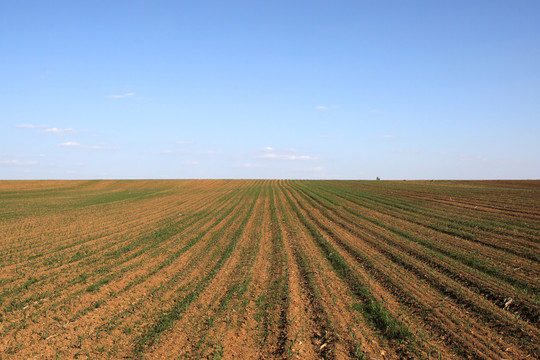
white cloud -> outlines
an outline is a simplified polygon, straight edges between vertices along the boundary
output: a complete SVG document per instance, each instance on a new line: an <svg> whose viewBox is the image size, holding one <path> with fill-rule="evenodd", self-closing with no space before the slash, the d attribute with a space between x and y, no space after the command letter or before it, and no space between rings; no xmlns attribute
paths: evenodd
<svg viewBox="0 0 540 360"><path fill-rule="evenodd" d="M42 131L42 132L47 133L53 134L59 136L64 136L68 133L72 132L75 130L72 128L60 128L52 127L54 128L49 128Z"/></svg>
<svg viewBox="0 0 540 360"><path fill-rule="evenodd" d="M259 158L268 159L289 160L313 160L316 158L306 155L295 155L281 154L270 153L259 156Z"/></svg>
<svg viewBox="0 0 540 360"><path fill-rule="evenodd" d="M115 146L107 146L107 144L91 145L86 145L76 142L72 141L68 141L60 144L57 146L64 147L74 147L83 149L98 150L119 150L120 148L121 147Z"/></svg>
<svg viewBox="0 0 540 360"><path fill-rule="evenodd" d="M272 147L264 147L263 150L266 151L274 151L274 148Z"/></svg>
<svg viewBox="0 0 540 360"><path fill-rule="evenodd" d="M77 142L69 141L67 142L66 142L59 144L59 146L64 147L83 147L83 145Z"/></svg>
<svg viewBox="0 0 540 360"><path fill-rule="evenodd" d="M44 125L24 124L16 125L16 127L20 128L29 129L44 129L40 131L41 133L57 135L58 136L63 136L69 133L71 133L75 131L72 127L63 128L51 127Z"/></svg>
<svg viewBox="0 0 540 360"><path fill-rule="evenodd" d="M130 97L136 94L131 92L129 93L113 95L108 96L108 98L117 99Z"/></svg>
<svg viewBox="0 0 540 360"><path fill-rule="evenodd" d="M321 111L330 110L338 108L338 106L337 105L327 106L321 105L315 106L314 110Z"/></svg>
<svg viewBox="0 0 540 360"><path fill-rule="evenodd" d="M288 160L313 160L316 158L306 155L298 155L300 156L292 155L285 155L284 158Z"/></svg>
<svg viewBox="0 0 540 360"><path fill-rule="evenodd" d="M96 145L86 146L86 148L97 150L118 150L122 149L118 146L109 146L106 144L102 144L100 145Z"/></svg>
<svg viewBox="0 0 540 360"><path fill-rule="evenodd" d="M0 165L18 166L37 165L37 162L35 161L23 161L15 159L10 159L12 160L0 160Z"/></svg>
<svg viewBox="0 0 540 360"><path fill-rule="evenodd" d="M274 159L278 158L278 155L273 153L268 153L270 154L266 154L259 156L259 158Z"/></svg>

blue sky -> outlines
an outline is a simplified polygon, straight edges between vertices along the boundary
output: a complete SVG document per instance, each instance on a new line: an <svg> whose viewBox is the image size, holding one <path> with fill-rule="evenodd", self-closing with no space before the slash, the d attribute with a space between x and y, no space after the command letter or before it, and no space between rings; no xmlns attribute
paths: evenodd
<svg viewBox="0 0 540 360"><path fill-rule="evenodd" d="M254 178L425 179L540 178L540 2L536 1L30 1L2 1L0 5L0 179L175 178Z"/></svg>

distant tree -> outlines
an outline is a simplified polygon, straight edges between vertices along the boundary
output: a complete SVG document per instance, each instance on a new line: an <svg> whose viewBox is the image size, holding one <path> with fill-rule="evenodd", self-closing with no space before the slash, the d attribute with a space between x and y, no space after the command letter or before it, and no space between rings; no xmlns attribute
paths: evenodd
<svg viewBox="0 0 540 360"><path fill-rule="evenodd" d="M379 181L381 179L378 177L376 177L376 180Z"/></svg>

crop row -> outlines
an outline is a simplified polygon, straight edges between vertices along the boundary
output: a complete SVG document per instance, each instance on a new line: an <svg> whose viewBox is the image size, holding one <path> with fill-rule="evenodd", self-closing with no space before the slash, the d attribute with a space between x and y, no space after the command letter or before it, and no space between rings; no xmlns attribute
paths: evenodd
<svg viewBox="0 0 540 360"><path fill-rule="evenodd" d="M0 358L229 358L359 358L439 358L460 359L537 358L540 354L539 251L540 185L533 182L431 182L240 180L158 181L0 182L0 270Z"/></svg>

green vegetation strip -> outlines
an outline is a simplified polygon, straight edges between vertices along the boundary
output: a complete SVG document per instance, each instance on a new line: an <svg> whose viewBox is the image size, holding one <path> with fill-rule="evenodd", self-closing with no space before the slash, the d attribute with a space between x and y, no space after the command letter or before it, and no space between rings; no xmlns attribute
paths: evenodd
<svg viewBox="0 0 540 360"><path fill-rule="evenodd" d="M141 255L148 250L155 247L198 222L200 219L208 219L209 210L203 210L191 215L185 216L180 221L174 222L169 221L167 225L151 233L140 238L135 242L131 242L128 246L130 251L139 246L131 247L134 243L141 244L150 242L150 245L132 254L121 262L115 264L117 266ZM90 292L96 292L103 286L109 283L114 279L129 271L138 267L145 260L141 260L137 263L129 266L98 280L94 283L90 285L84 290L80 290L70 295L69 300L81 294L85 291ZM149 276L154 274L162 268L170 264L174 259L187 250L201 238L197 237L180 250L170 257L156 269L144 277L138 277L124 288L118 292L110 292L107 297L108 299L114 297L143 281ZM66 290L66 288L59 288L55 294L45 293L41 293L37 299L34 297L22 300L14 298L11 303L4 311L7 312L20 308L30 302L46 297L53 299ZM86 283L88 278L110 271L110 267L106 266L95 270L91 274L87 273L78 274L80 275L69 284L74 285L81 283ZM79 311L69 318L71 322L84 315L97 307L92 304L86 308ZM239 196L239 191L233 191L220 198L217 202L220 204L229 201ZM228 208L225 216L219 218L215 224L218 223L236 207L241 200L242 196L234 204ZM24 284L22 290L26 290L28 286L37 283L38 279L32 278L32 281ZM56 308L60 303L53 304L43 309L41 313L48 311L51 307ZM112 256L115 258L128 251L121 251ZM52 280L47 276L42 276L41 280ZM103 304L107 299L102 299L100 304ZM17 289L12 289L11 294L15 291L21 291ZM86 261L87 264L91 263Z"/></svg>
<svg viewBox="0 0 540 360"><path fill-rule="evenodd" d="M272 185L270 188L270 217L271 221L270 228L271 243L270 264L270 274L272 274L268 290L258 298L256 300L258 311L256 315L257 320L261 320L262 344L266 345L272 329L277 328L278 333L277 338L278 345L277 352L281 357L284 354L287 340L286 328L287 324L287 311L289 304L288 269L283 241L283 236L277 215L276 208L275 191Z"/></svg>
<svg viewBox="0 0 540 360"><path fill-rule="evenodd" d="M223 313L225 312L230 303L237 299L241 299L247 291L251 280L250 270L260 249L260 243L262 236L262 226L264 218L264 201L263 205L255 210L254 220L255 224L252 228L251 233L245 235L250 239L256 238L255 243L249 242L252 244L239 255L243 259L231 273L231 279L240 278L232 282L224 293L217 293L211 303L217 305L213 312L209 309L210 316L204 319L204 323L200 332L199 330L199 337L193 351L188 355L192 358L204 358L204 352L208 349L214 349L214 358L216 357L218 344L213 344L207 338L209 332L216 320L224 317ZM267 194L268 188L264 186L262 197L265 198Z"/></svg>
<svg viewBox="0 0 540 360"><path fill-rule="evenodd" d="M513 335L517 339L531 339L532 335L525 330L516 322L511 322L505 317L498 316L491 306L481 307L469 298L465 297L462 291L461 285L450 280L457 288L453 287L421 268L414 266L407 257L398 255L400 250L396 249L397 253L391 252L382 246L386 242L375 242L365 239L395 264L403 267L414 274L418 278L429 282L431 286L439 290L442 297L449 296L459 304L465 306L477 316L488 323L492 322L494 316L505 324L501 329L505 329L508 333ZM400 291L401 295L399 300L409 307L414 305L421 313L433 314L433 310L404 291L398 278L390 276L376 267L373 261L362 252L355 249L338 238L333 231L316 220L311 218L342 247L353 256L369 271L384 284ZM340 218L333 206L327 203L323 204L316 194L303 187L297 186L303 199L319 210L326 217L356 236L360 236L351 226L337 219L327 211L330 211ZM446 331L438 323L434 323L426 316L423 320L428 322L437 329L442 336ZM462 339L454 338L453 342L460 343ZM372 235L377 233L368 230ZM464 357L466 352L460 352Z"/></svg>
<svg viewBox="0 0 540 360"><path fill-rule="evenodd" d="M450 235L459 237L468 240L478 241L478 237L476 233L480 230L489 233L503 229L507 231L509 236L516 237L516 231L535 236L540 236L540 232L536 231L531 228L531 223L523 224L521 219L507 219L507 222L502 222L498 219L494 220L468 216L464 217L443 209L425 208L411 203L407 201L394 198L390 199L386 196L377 195L371 192L362 191L357 189L341 186L341 182L328 182L311 184L324 191L342 194L346 194L348 200L367 208L378 211L385 214L409 221L428 228ZM487 242L482 242L486 247L491 245ZM462 211L465 209L453 206L458 210ZM528 253L520 253L521 256L526 256ZM439 223L432 223L436 219ZM426 219L430 219L429 223Z"/></svg>
<svg viewBox="0 0 540 360"><path fill-rule="evenodd" d="M206 234L216 226L236 208L243 198L243 196L237 196L239 197L234 204L216 213L220 214L207 229L199 233L191 239L181 248L171 255L163 262L156 267L151 271L143 276L139 276L133 280L118 292L110 293L108 298L112 298L117 296L135 286L143 282L150 277L171 264L177 258L187 251L200 240ZM159 233L165 236L160 242L165 241L195 224L202 219L210 219L208 215L208 211L204 210L191 216L191 221L176 230L172 232L166 231L160 232L156 230L155 234ZM97 284L91 285L85 290L91 292L96 291L102 286L110 282L113 278L118 276L126 271L122 271L113 275L114 276L99 280ZM90 306L80 311L70 319L71 322L83 315L93 308L91 304ZM129 267L136 268L145 260L144 259L137 263ZM228 197L225 197L219 201L226 201ZM230 202L236 197L231 195ZM197 231L200 226L192 231Z"/></svg>
<svg viewBox="0 0 540 360"><path fill-rule="evenodd" d="M357 217L376 225L404 238L419 244L428 249L437 252L455 260L469 267L503 281L518 289L530 294L535 294L539 291L538 287L534 285L513 277L500 271L500 269L487 263L487 261L473 256L453 251L437 245L430 241L416 237L409 233L395 227L386 224L378 220L361 214L349 207L341 203L336 202L326 198L328 200L339 206L349 213ZM350 200L346 195L338 193L333 193L342 199Z"/></svg>
<svg viewBox="0 0 540 360"><path fill-rule="evenodd" d="M141 354L144 350L153 345L162 333L172 327L175 322L181 318L183 314L190 304L198 298L198 297L206 288L218 273L232 253L245 228L247 223L251 217L260 189L259 189L252 203L247 216L245 217L240 226L236 231L216 264L212 267L207 275L198 283L192 291L182 298L176 300L174 306L170 309L162 314L152 327L142 334L136 343L134 349L137 354Z"/></svg>
<svg viewBox="0 0 540 360"><path fill-rule="evenodd" d="M329 320L328 314L323 307L320 291L317 285L313 269L310 265L310 261L306 257L298 248L295 242L291 242L291 253L299 272L301 280L301 285L306 292L310 303L313 324L316 329L313 333L312 344L314 339L320 343L314 349L322 359L326 359L330 358L332 353L335 349L333 341L331 337L334 332ZM286 215L283 202L281 200L279 204L280 211L284 214L283 219L290 235L294 236L297 234L290 217ZM289 359L295 353L292 351L299 333L297 333L294 339L286 339L286 348ZM328 344L322 348L321 344ZM283 186L280 190L284 193Z"/></svg>
<svg viewBox="0 0 540 360"><path fill-rule="evenodd" d="M356 309L360 311L387 339L406 340L411 336L410 331L383 306L374 297L367 286L363 285L359 275L352 270L345 259L339 253L325 238L313 224L305 216L288 193L285 194L293 209L303 224L304 224L311 234L322 254L327 259L341 279L344 280L352 292L361 302L356 305Z"/></svg>

